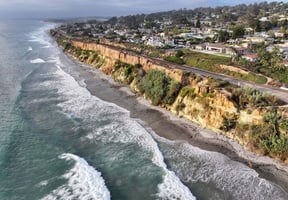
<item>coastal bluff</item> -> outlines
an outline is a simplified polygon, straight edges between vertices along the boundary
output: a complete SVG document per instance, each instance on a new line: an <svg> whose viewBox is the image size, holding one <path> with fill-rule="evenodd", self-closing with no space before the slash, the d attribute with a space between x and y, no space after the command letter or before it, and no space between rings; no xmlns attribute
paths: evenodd
<svg viewBox="0 0 288 200"><path fill-rule="evenodd" d="M110 75L113 73L113 78L121 82L123 82L121 75L115 76L115 71L114 69L115 63L119 61L124 63L128 63L131 65L141 65L146 74L148 71L153 70L164 71L167 76L174 80L183 84L188 88L189 87L194 88L195 95L204 95L212 89L207 84L207 80L190 74L187 75L183 70L173 68L164 61L158 61L154 58L150 58L145 56L123 50L104 44L98 44L74 40L70 40L72 46L85 50L98 52L104 61L100 68L105 74ZM214 108L209 112L207 112L205 102L195 102L189 95L185 96L178 95L173 105L160 105L181 117L184 117L197 123L204 127L211 129L217 132L223 132L219 129L222 125L224 116L231 116L238 115L237 109L233 102L229 98L229 96L220 90L218 91L214 91L215 95L212 97L207 97L208 105ZM252 117L252 121L260 121L261 117L253 115ZM185 108L179 110L179 104L185 104ZM85 63L94 65L88 58ZM138 89L131 84L130 86L134 91ZM199 115L194 115L192 114L198 111Z"/></svg>
<svg viewBox="0 0 288 200"><path fill-rule="evenodd" d="M164 61L161 60L157 61L157 59L148 57L143 55L137 55L136 53L127 51L120 48L116 46L112 46L111 43L107 44L105 43L99 44L81 41L74 40L70 40L72 46L86 50L99 52L98 53L105 58L105 66L101 68L110 68L115 65L115 62L118 61L124 62L129 64L134 65L138 64L142 66L144 71L148 71L152 69L157 70L161 70L165 71L166 75L177 81L181 82L182 80L183 75L183 71L179 69L171 68L168 64L164 64Z"/></svg>
<svg viewBox="0 0 288 200"><path fill-rule="evenodd" d="M153 58L124 49L121 45L104 42L86 41L68 37L52 30L51 34L64 51L80 61L98 68L106 74L112 77L117 81L129 86L134 92L142 95L153 104L161 107L173 113L178 116L192 121L203 127L207 128L238 142L246 148L260 155L267 155L283 162L288 163L288 108L282 105L285 104L273 96L264 94L252 88L242 88L232 85L227 82L209 77L202 77L178 68L177 65L168 62L158 58ZM149 86L155 86L156 82L164 85L152 94L149 90ZM150 90L156 90L154 87Z"/></svg>

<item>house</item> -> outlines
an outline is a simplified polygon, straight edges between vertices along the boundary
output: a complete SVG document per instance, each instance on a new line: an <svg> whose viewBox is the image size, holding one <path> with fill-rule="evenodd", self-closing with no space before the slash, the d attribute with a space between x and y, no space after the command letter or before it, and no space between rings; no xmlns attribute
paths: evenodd
<svg viewBox="0 0 288 200"><path fill-rule="evenodd" d="M277 32L274 32L276 38L283 38L285 35L286 34L280 31L275 31Z"/></svg>
<svg viewBox="0 0 288 200"><path fill-rule="evenodd" d="M283 43L285 44L276 44L275 47L279 49L279 50L284 56L288 55L288 43Z"/></svg>
<svg viewBox="0 0 288 200"><path fill-rule="evenodd" d="M170 39L166 40L165 41L165 45L171 46L174 47L175 45L175 43L173 39L169 40Z"/></svg>
<svg viewBox="0 0 288 200"><path fill-rule="evenodd" d="M200 28L191 28L190 32L193 34L197 34L201 32Z"/></svg>
<svg viewBox="0 0 288 200"><path fill-rule="evenodd" d="M249 48L241 47L237 46L239 47L234 47L235 49L238 53L238 54L242 55L247 54L249 54L250 51Z"/></svg>
<svg viewBox="0 0 288 200"><path fill-rule="evenodd" d="M261 22L268 22L269 21L268 17L263 17L258 20Z"/></svg>
<svg viewBox="0 0 288 200"><path fill-rule="evenodd" d="M265 42L265 38L260 36L253 36L251 37L246 37L245 41L247 41L249 43L255 44Z"/></svg>
<svg viewBox="0 0 288 200"><path fill-rule="evenodd" d="M191 48L198 51L202 51L206 50L206 44L195 44L197 45L192 45Z"/></svg>
<svg viewBox="0 0 288 200"><path fill-rule="evenodd" d="M241 43L241 39L237 38L238 39L231 39L227 40L227 43L231 45L240 44Z"/></svg>
<svg viewBox="0 0 288 200"><path fill-rule="evenodd" d="M194 37L195 34L191 33L182 33L178 35L181 37L186 38L190 38Z"/></svg>
<svg viewBox="0 0 288 200"><path fill-rule="evenodd" d="M221 44L216 44L212 43L214 44L208 44L206 47L206 51L208 51L218 53L226 53L226 49L227 47L225 45Z"/></svg>
<svg viewBox="0 0 288 200"><path fill-rule="evenodd" d="M244 55L241 57L250 62L255 62L259 61L259 58L257 54L248 54Z"/></svg>
<svg viewBox="0 0 288 200"><path fill-rule="evenodd" d="M236 51L241 55L245 54L249 52L249 49L243 47L235 46L226 46L222 44L217 43L219 44L211 43L213 44L206 43L202 43L204 44L200 44L192 45L191 49L193 49L199 51L204 51L208 53L219 53L223 54L232 55L232 56L236 54Z"/></svg>
<svg viewBox="0 0 288 200"><path fill-rule="evenodd" d="M164 46L162 38L154 36L155 37L150 37L146 43L146 45L148 45L156 47L163 47Z"/></svg>

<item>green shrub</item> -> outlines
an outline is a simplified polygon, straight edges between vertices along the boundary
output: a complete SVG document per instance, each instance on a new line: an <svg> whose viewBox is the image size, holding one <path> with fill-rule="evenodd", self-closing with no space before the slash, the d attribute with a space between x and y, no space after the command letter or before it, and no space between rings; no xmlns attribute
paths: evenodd
<svg viewBox="0 0 288 200"><path fill-rule="evenodd" d="M254 144L257 148L265 150L267 154L273 154L279 157L284 160L288 155L288 135L286 134L280 133L279 128L284 121L284 125L285 124L285 120L281 119L281 117L277 112L277 110L271 110L273 111L267 113L263 116L263 120L264 124L260 126L260 130L254 131L253 132L253 137L251 137Z"/></svg>
<svg viewBox="0 0 288 200"><path fill-rule="evenodd" d="M161 103L172 104L175 100L181 87L180 83L177 82L166 76L166 74L162 71L155 70L151 70L147 72L147 73L144 77L140 83L139 87L140 91L146 95L149 99L151 99L153 105L158 105Z"/></svg>
<svg viewBox="0 0 288 200"><path fill-rule="evenodd" d="M240 109L253 108L263 107L268 106L272 106L277 105L277 101L276 103L274 97L265 93L263 93L259 91L254 88L249 87L245 87L243 88L236 88L232 90L232 98L238 105Z"/></svg>
<svg viewBox="0 0 288 200"><path fill-rule="evenodd" d="M175 108L176 111L178 112L184 109L186 106L182 101L181 103L177 104Z"/></svg>
<svg viewBox="0 0 288 200"><path fill-rule="evenodd" d="M288 131L288 121L287 120L283 120L283 118L280 122L280 127L285 130Z"/></svg>
<svg viewBox="0 0 288 200"><path fill-rule="evenodd" d="M179 58L183 56L184 54L185 53L181 50L179 50L177 51L175 56Z"/></svg>
<svg viewBox="0 0 288 200"><path fill-rule="evenodd" d="M231 119L224 117L222 125L220 128L220 130L222 130L226 132L234 128L235 128L236 124L236 123L235 119Z"/></svg>
<svg viewBox="0 0 288 200"><path fill-rule="evenodd" d="M187 96L193 99L194 98L196 97L195 90L195 88L193 88L186 86L188 87L183 87L180 92L180 96L183 97Z"/></svg>
<svg viewBox="0 0 288 200"><path fill-rule="evenodd" d="M127 65L124 70L124 74L126 77L132 73L132 70L133 66L131 65Z"/></svg>
<svg viewBox="0 0 288 200"><path fill-rule="evenodd" d="M175 100L178 94L181 87L181 84L179 82L172 80L170 80L170 82L168 86L168 90L166 95L164 99L164 103L168 104L172 104Z"/></svg>
<svg viewBox="0 0 288 200"><path fill-rule="evenodd" d="M213 89L218 88L224 88L230 85L231 84L227 81L213 78L214 77L207 77L208 79L208 83L209 87Z"/></svg>
<svg viewBox="0 0 288 200"><path fill-rule="evenodd" d="M170 80L166 77L165 73L161 71L151 70L146 74L146 75L141 82L140 86L143 92L146 96L152 100L152 104L155 105L157 105L161 103L163 99L166 95L168 88L169 82Z"/></svg>

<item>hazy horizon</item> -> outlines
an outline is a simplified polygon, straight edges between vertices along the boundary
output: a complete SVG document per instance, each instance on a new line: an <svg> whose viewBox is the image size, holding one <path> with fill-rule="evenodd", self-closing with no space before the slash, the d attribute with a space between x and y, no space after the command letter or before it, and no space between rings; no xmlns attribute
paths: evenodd
<svg viewBox="0 0 288 200"><path fill-rule="evenodd" d="M48 1L40 0L8 0L10 1L0 0L0 18L67 18L80 17L101 16L106 17L146 13L158 12L184 8L191 9L199 7L208 7L225 6L223 5L231 6L241 4L247 4L265 2L260 0L241 0L237 1L221 0L216 2L212 0L181 0L170 2L162 0L147 1L141 0L134 1L132 0L108 0L99 2L94 0L52 0ZM285 1L277 1L280 2L287 2ZM271 0L266 2L272 2Z"/></svg>

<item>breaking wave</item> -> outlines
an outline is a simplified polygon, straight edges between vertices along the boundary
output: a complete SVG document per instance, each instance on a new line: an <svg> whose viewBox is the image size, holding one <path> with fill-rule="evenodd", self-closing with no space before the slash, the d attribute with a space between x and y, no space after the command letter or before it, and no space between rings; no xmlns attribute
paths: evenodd
<svg viewBox="0 0 288 200"><path fill-rule="evenodd" d="M32 32L28 35L30 39L27 41L31 42L35 42L38 43L42 45L42 48L50 48L52 46L51 42L51 38L46 33L47 31L53 28L55 28L56 24L52 24L53 23L49 24L45 24L44 26L37 30L33 32Z"/></svg>
<svg viewBox="0 0 288 200"><path fill-rule="evenodd" d="M155 135L156 140L159 142L165 158L169 160L173 171L177 174L180 179L186 183L204 183L208 185L212 185L224 193L229 193L235 199L259 199L268 200L273 199L282 200L287 199L287 194L281 189L272 183L264 179L260 178L257 172L241 163L233 161L225 155L219 153L202 150L187 143L170 141Z"/></svg>
<svg viewBox="0 0 288 200"><path fill-rule="evenodd" d="M30 63L35 64L41 63L45 63L45 61L43 59L39 58L31 60L30 59Z"/></svg>
<svg viewBox="0 0 288 200"><path fill-rule="evenodd" d="M136 144L143 150L152 154L151 162L160 167L163 171L163 182L158 184L158 192L157 196L161 199L184 199L190 200L195 198L190 191L180 180L175 174L174 172L168 170L157 144L147 130L136 120L130 118L128 111L114 104L103 101L96 97L91 95L89 91L85 87L81 87L77 81L71 76L62 70L59 64L56 64L57 68L55 75L58 81L54 80L52 84L56 86L60 95L66 97L64 102L57 104L67 116L81 119L87 130L91 130L93 131L81 139L86 140L100 140L101 143L113 143L132 144ZM94 122L109 116L111 122L101 126L94 127Z"/></svg>
<svg viewBox="0 0 288 200"><path fill-rule="evenodd" d="M69 181L64 185L56 189L42 199L43 200L53 200L57 199L60 200L75 199L106 200L110 200L110 193L108 189L105 184L105 182L101 175L101 173L97 171L87 163L84 159L72 154L66 153L59 156L59 158L65 160L69 161L71 160L75 161L73 168L68 171L68 172L62 176ZM39 185L45 185L48 183L42 181Z"/></svg>

